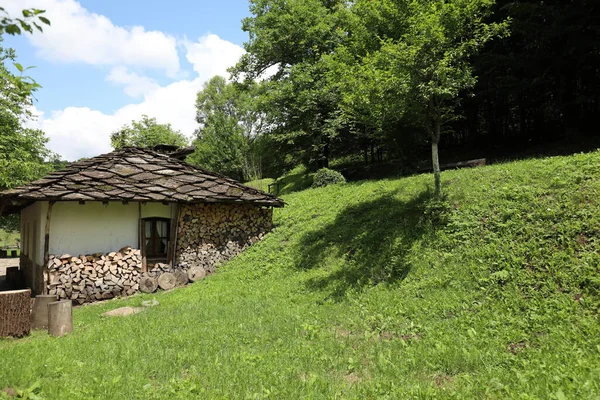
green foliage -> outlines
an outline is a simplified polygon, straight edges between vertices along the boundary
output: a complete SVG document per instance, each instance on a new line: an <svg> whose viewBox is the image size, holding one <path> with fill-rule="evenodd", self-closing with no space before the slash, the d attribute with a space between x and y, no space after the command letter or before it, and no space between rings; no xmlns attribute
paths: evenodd
<svg viewBox="0 0 600 400"><path fill-rule="evenodd" d="M274 210L275 230L202 282L169 292L113 300L74 310L75 332L58 340L39 330L23 340L0 339L0 355L8 368L0 368L0 382L9 387L24 388L39 380L40 398L101 398L122 399L149 398L420 398L459 399L482 398L596 398L600 395L599 326L600 286L598 281L600 209L599 197L600 152L443 172L447 207L432 204L428 174L395 180L369 181L311 189L285 196L286 208ZM104 312L120 306L139 306L142 301L156 298L161 304L137 315L113 319L100 316ZM446 224L435 224L430 218L441 209L446 215Z"/></svg>
<svg viewBox="0 0 600 400"><path fill-rule="evenodd" d="M326 168L322 168L315 173L314 180L312 186L314 188L320 187L324 187L333 184L344 183L347 181L342 174L337 171Z"/></svg>
<svg viewBox="0 0 600 400"><path fill-rule="evenodd" d="M42 24L50 26L51 24L47 18L43 16L46 10L36 9L34 8L22 10L22 18L11 18L2 6L0 9L0 36L4 33L12 35L19 35L25 32L29 33L33 33L34 29L42 33L43 29Z"/></svg>
<svg viewBox="0 0 600 400"><path fill-rule="evenodd" d="M193 143L196 147L195 153L188 157L188 162L229 176L241 180L255 180L263 177L263 155L268 153L268 142L266 138L260 136L261 126L261 117L253 103L252 98L253 84L244 86L228 83L222 76L215 76L208 82L204 84L203 90L198 93L196 105L197 111L197 121L200 125Z"/></svg>
<svg viewBox="0 0 600 400"><path fill-rule="evenodd" d="M161 124L157 123L156 119L143 115L140 121L132 121L130 125L124 125L120 130L116 131L111 134L111 145L116 149L128 146L145 147L151 147L162 144L169 145L173 145L181 147L188 145L189 141L187 137L180 132L173 129L170 124Z"/></svg>

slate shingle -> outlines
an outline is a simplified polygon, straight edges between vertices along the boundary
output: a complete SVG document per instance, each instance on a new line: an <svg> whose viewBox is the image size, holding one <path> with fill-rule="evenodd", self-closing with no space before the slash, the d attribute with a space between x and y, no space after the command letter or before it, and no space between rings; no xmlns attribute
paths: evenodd
<svg viewBox="0 0 600 400"><path fill-rule="evenodd" d="M69 164L65 169L53 172L44 178L20 187L0 192L0 203L8 204L13 208L19 205L23 206L38 200L57 201L154 201L184 203L219 202L243 202L266 206L282 207L285 202L274 196L244 185L227 177L188 164L181 160L147 148L128 147L85 160Z"/></svg>

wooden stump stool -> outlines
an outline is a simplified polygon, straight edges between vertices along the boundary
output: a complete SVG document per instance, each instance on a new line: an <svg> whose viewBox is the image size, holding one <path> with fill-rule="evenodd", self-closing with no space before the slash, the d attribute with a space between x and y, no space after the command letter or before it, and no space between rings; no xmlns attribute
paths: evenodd
<svg viewBox="0 0 600 400"><path fill-rule="evenodd" d="M31 329L44 329L48 328L48 304L57 301L56 295L39 295L35 297L34 304L31 316Z"/></svg>
<svg viewBox="0 0 600 400"><path fill-rule="evenodd" d="M51 336L63 336L73 330L72 307L72 303L70 299L48 303L48 331Z"/></svg>
<svg viewBox="0 0 600 400"><path fill-rule="evenodd" d="M31 289L16 290L0 292L0 336L8 336L21 337L30 334L30 321Z"/></svg>

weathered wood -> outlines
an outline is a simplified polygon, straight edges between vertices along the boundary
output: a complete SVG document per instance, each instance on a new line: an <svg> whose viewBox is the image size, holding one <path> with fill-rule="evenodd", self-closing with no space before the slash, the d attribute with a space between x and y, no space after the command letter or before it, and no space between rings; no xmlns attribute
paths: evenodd
<svg viewBox="0 0 600 400"><path fill-rule="evenodd" d="M147 272L147 268L146 247L146 243L145 226L145 222L140 217L140 223L141 243L141 247L140 245L142 260L142 272Z"/></svg>
<svg viewBox="0 0 600 400"><path fill-rule="evenodd" d="M48 303L48 333L53 336L62 336L73 331L72 304L71 300L61 300L63 301L52 302Z"/></svg>
<svg viewBox="0 0 600 400"><path fill-rule="evenodd" d="M176 284L177 281L175 275L167 272L162 274L158 277L158 285L161 289L165 290L169 290L174 288Z"/></svg>
<svg viewBox="0 0 600 400"><path fill-rule="evenodd" d="M185 271L181 270L176 270L172 273L175 277L176 281L176 286L185 286L188 282L189 280L188 275Z"/></svg>
<svg viewBox="0 0 600 400"><path fill-rule="evenodd" d="M49 201L48 208L46 216L45 233L44 240L44 263L42 268L44 272L43 276L46 276L46 281L43 286L43 294L47 294L47 288L49 284L49 275L48 271L49 255L49 239L51 218L52 210L54 203L54 201Z"/></svg>
<svg viewBox="0 0 600 400"><path fill-rule="evenodd" d="M197 266L193 266L188 269L188 277L191 282L195 282L204 278L206 274L206 271L201 267Z"/></svg>
<svg viewBox="0 0 600 400"><path fill-rule="evenodd" d="M156 278L149 276L143 276L140 280L139 285L140 291L144 292L145 293L152 293L156 291L158 287L158 282Z"/></svg>
<svg viewBox="0 0 600 400"><path fill-rule="evenodd" d="M56 295L39 295L35 297L34 302L33 308L31 314L31 329L46 329L48 326L48 305L49 303L57 301Z"/></svg>
<svg viewBox="0 0 600 400"><path fill-rule="evenodd" d="M21 337L29 334L31 325L30 323L31 291L29 288L24 290L17 290L0 292L0 337L6 336Z"/></svg>

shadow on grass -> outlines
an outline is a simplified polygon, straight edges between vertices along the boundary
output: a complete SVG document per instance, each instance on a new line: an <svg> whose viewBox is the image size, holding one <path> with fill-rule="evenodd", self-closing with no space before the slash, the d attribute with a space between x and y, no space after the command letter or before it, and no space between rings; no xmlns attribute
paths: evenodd
<svg viewBox="0 0 600 400"><path fill-rule="evenodd" d="M410 273L411 265L408 256L414 243L428 233L433 232L433 224L426 211L431 199L431 192L425 191L407 202L396 199L394 193L355 205L350 206L340 212L334 221L318 230L307 233L300 241L300 255L296 263L297 269L312 269L325 267L328 257L342 258L341 265L334 267L330 273L307 280L308 289L329 291L333 298L341 298L349 289L360 290L366 286L403 280Z"/></svg>
<svg viewBox="0 0 600 400"><path fill-rule="evenodd" d="M279 195L283 195L307 189L312 185L313 181L312 175L304 172L288 175L278 179L279 185Z"/></svg>

